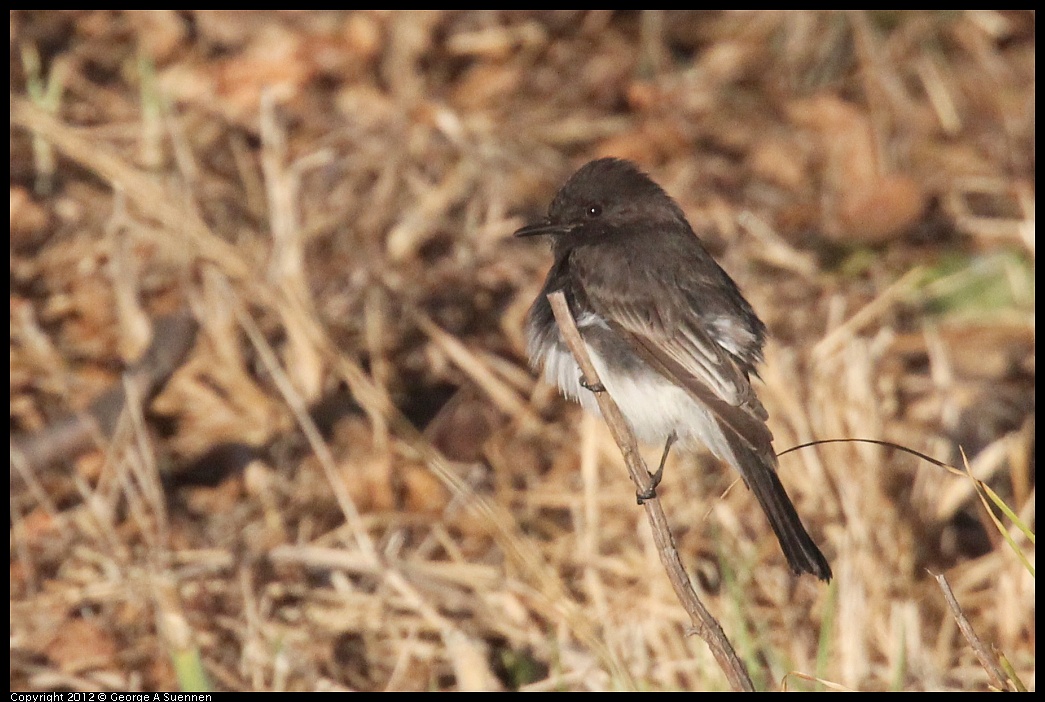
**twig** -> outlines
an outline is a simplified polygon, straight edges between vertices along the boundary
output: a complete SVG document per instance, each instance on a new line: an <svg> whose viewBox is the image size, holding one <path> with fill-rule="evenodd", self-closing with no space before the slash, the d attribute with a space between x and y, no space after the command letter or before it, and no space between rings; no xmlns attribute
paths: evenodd
<svg viewBox="0 0 1045 702"><path fill-rule="evenodd" d="M985 670L992 685L999 690L1006 690L1010 689L1005 682L1008 677L995 657L976 633L964 613L944 575L940 574L934 576L939 584L945 599L963 635L972 647L981 665Z"/></svg>
<svg viewBox="0 0 1045 702"><path fill-rule="evenodd" d="M669 528L666 516L656 496L643 502L660 557L677 597L690 616L693 624L692 631L705 640L734 691L755 691L746 669L717 621L700 600L686 574ZM636 439L612 397L606 392L598 392L596 397L601 413L622 453L627 467L639 493L647 493L652 483L650 474L639 453ZM582 371L586 383L592 387L599 387L600 381L563 294L560 290L548 296L557 324L567 345Z"/></svg>
<svg viewBox="0 0 1045 702"><path fill-rule="evenodd" d="M194 344L198 328L197 320L189 313L184 311L158 318L154 324L153 340L143 356L128 368L122 380L92 402L85 412L65 417L36 434L12 436L10 441L12 458L34 473L42 470L52 463L74 457L94 446L99 435L109 438L113 436L121 415L131 395L135 405L144 405L157 395L185 359ZM12 471L12 484L16 472Z"/></svg>

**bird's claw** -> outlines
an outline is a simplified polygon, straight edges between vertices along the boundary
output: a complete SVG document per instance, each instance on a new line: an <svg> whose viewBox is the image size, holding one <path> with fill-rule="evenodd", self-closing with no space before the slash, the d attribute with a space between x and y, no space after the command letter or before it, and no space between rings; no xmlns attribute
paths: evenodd
<svg viewBox="0 0 1045 702"><path fill-rule="evenodd" d="M589 383L585 376L582 375L579 380L580 386L589 391L598 394L606 391L605 386L601 382L595 383Z"/></svg>
<svg viewBox="0 0 1045 702"><path fill-rule="evenodd" d="M650 475L650 485L644 490L636 493L637 504L642 505L648 500L656 498L656 489L659 485L663 476L663 462L656 472Z"/></svg>
<svg viewBox="0 0 1045 702"><path fill-rule="evenodd" d="M646 489L636 493L637 502L640 506L646 501L656 497L656 489L662 481L665 464L671 447L677 440L677 436L676 432L672 431L667 438L662 456L657 471L649 475L650 479L650 484Z"/></svg>

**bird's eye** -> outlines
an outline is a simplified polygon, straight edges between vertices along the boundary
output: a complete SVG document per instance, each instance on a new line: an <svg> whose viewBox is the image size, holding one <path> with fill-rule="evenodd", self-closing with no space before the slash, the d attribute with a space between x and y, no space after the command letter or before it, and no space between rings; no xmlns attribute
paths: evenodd
<svg viewBox="0 0 1045 702"><path fill-rule="evenodd" d="M588 206L586 210L586 215L590 218L595 218L599 217L602 213L602 206L599 204L593 204Z"/></svg>

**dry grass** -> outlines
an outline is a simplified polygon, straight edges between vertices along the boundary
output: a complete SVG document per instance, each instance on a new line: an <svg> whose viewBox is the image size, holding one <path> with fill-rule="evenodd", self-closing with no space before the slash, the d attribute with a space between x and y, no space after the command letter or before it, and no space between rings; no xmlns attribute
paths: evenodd
<svg viewBox="0 0 1045 702"><path fill-rule="evenodd" d="M962 446L973 470L1034 528L1034 14L1016 12L884 13L682 13L102 12L11 13L11 435L38 434L112 388L147 346L157 317L188 308L201 322L192 353L153 401L128 406L116 431L93 450L27 471L11 454L11 688L28 690L281 689L721 689L726 681L672 595L616 447L603 426L534 381L525 364L520 323L548 264L547 252L507 235L545 207L556 186L579 164L601 154L636 159L672 194L772 330L760 391L780 450L813 439L853 436L892 440L958 465ZM837 575L830 586L792 576L756 503L731 474L701 457L675 457L659 491L687 567L760 687L887 689L987 689L990 678L953 618L932 573L945 573L970 625L1035 688L1035 579L989 521L970 481L879 446L834 443L783 457L782 479ZM1034 542L1003 521L1032 565Z"/></svg>

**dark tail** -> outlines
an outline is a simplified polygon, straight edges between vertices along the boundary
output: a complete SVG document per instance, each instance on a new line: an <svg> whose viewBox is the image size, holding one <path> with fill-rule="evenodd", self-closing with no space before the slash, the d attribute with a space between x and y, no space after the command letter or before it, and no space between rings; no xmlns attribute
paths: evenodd
<svg viewBox="0 0 1045 702"><path fill-rule="evenodd" d="M790 567L796 574L809 573L824 581L829 581L833 574L826 559L803 525L775 470L775 459L767 460L759 456L747 445L726 428L724 432L739 463L736 467L762 507L779 542Z"/></svg>

